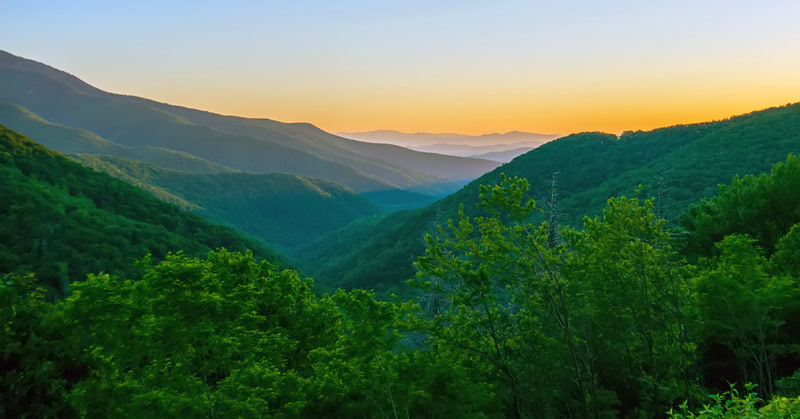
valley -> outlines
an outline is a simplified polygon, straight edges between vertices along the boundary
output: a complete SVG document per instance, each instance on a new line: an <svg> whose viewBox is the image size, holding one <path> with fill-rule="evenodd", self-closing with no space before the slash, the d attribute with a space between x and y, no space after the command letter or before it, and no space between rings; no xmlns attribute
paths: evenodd
<svg viewBox="0 0 800 419"><path fill-rule="evenodd" d="M75 4L13 14L28 6L14 2L0 6L0 33L19 49L0 52L0 417L263 418L800 418L800 107L793 61L782 58L795 38L789 11L740 14L742 5L726 5L724 14L686 5L604 7L545 5L419 4L247 4L247 13L228 13L238 5L143 3L132 6ZM732 16L747 16L747 25L725 28ZM667 26L658 18L680 9Z"/></svg>

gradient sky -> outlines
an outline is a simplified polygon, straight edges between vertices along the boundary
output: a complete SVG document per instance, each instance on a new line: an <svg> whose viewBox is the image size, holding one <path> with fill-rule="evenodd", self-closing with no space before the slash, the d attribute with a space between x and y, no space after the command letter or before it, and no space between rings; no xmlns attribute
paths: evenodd
<svg viewBox="0 0 800 419"><path fill-rule="evenodd" d="M716 119L800 100L800 1L455 1L175 1L80 1L0 0L0 49L63 69L102 89L228 114L310 122L332 132L389 129L408 131L479 133L519 130L552 133L598 130L613 132Z"/></svg>

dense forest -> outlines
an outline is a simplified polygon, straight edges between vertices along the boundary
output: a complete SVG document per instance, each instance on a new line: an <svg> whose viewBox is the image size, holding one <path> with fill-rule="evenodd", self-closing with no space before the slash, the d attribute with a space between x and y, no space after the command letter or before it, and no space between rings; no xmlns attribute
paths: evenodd
<svg viewBox="0 0 800 419"><path fill-rule="evenodd" d="M288 268L258 241L205 221L132 186L81 166L4 128L1 133L3 191L0 271L7 272L0 282L0 406L4 417L532 417L790 417L800 415L800 192L800 157L782 155L769 174L740 176L673 217L666 217L661 189L644 185L624 198L609 194L602 210L575 222L553 216L552 206L524 178L495 172L490 181L464 190L475 195L441 218L418 254L408 299L378 299L372 292L357 289L320 294L313 281Z"/></svg>
<svg viewBox="0 0 800 419"><path fill-rule="evenodd" d="M181 210L176 206L160 201L142 190L104 174L95 172L0 125L0 268L0 272L33 272L41 283L57 293L65 293L70 282L84 279L87 274L102 272L123 276L135 275L140 271L135 262L149 254L160 260L170 251L183 250L187 255L198 256L220 246L239 251L251 249L257 257L279 262L279 256L260 241L248 237L230 228L209 223L200 217Z"/></svg>
<svg viewBox="0 0 800 419"><path fill-rule="evenodd" d="M253 173L225 173L207 174L189 173L157 168L147 164L128 159L110 156L77 155L72 157L83 164L96 170L105 172L149 191L158 198L186 208L210 220L231 225L249 233L273 245L290 248L306 244L320 235L334 230L362 217L383 213L382 209L370 200L341 185L315 178L306 178L284 173L259 174Z"/></svg>

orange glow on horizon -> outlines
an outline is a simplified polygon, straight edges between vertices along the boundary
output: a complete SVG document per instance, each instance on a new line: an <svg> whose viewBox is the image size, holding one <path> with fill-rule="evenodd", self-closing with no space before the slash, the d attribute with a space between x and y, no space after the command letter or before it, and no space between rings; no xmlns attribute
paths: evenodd
<svg viewBox="0 0 800 419"><path fill-rule="evenodd" d="M258 73L257 69L221 69L217 72L191 73L177 79L167 77L157 68L150 74L141 74L146 79L122 80L108 73L93 73L84 79L99 88L223 114L291 122L309 122L329 132L357 132L389 129L406 132L444 132L470 134L516 131L556 134L590 131L617 133L630 130L646 130L678 124L705 122L800 101L800 56L784 56L785 62L779 63L756 54L746 61L732 51L682 61L659 57L658 61L626 62L607 58L589 63L577 62L548 68L499 68L496 73L449 72L446 68L390 75L371 72L367 69L352 72L308 73L267 75ZM594 71L586 71L589 64L595 65Z"/></svg>
<svg viewBox="0 0 800 419"><path fill-rule="evenodd" d="M800 101L800 25L796 24L800 3L791 1L717 2L525 2L203 2L202 6L189 2L49 2L46 8L34 2L6 2L0 15L0 39L7 40L9 52L47 64L74 75L99 89L230 115L267 118L285 122L309 122L331 133L389 129L407 132L452 132L470 134L516 131L548 133L643 130L684 123L703 122Z"/></svg>
<svg viewBox="0 0 800 419"><path fill-rule="evenodd" d="M800 82L797 87L783 92L762 90L741 94L733 94L699 98L694 95L675 93L671 97L643 98L630 95L605 98L595 101L585 97L529 103L510 101L503 103L481 104L477 103L441 104L425 101L417 106L399 101L372 105L342 100L318 101L312 105L297 103L270 106L249 98L222 100L219 95L213 101L203 97L189 97L178 95L173 99L149 97L161 101L223 114L254 118L264 118L285 122L308 122L328 132L359 132L379 130L393 130L405 132L457 133L475 135L498 132L523 131L547 134L565 134L588 131L600 131L618 134L630 130L649 130L668 126L712 121L800 101Z"/></svg>

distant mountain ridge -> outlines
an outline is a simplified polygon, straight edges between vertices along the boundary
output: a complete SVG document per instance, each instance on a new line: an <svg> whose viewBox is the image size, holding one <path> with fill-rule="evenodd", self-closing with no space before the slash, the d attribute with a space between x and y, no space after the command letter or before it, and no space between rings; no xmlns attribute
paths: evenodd
<svg viewBox="0 0 800 419"><path fill-rule="evenodd" d="M422 150L430 150L432 151L439 147L443 148L447 148L455 152L468 155L482 154L490 152L506 151L526 147L530 148L530 149L538 147L542 143L530 142L521 142L519 143L515 143L478 146L473 145L451 144L438 143L419 147L418 148Z"/></svg>
<svg viewBox="0 0 800 419"><path fill-rule="evenodd" d="M309 124L288 124L270 120L232 117L165 104L142 98L108 93L93 87L73 76L43 64L0 51L0 102L21 106L51 123L88 131L116 144L132 148L155 147L187 153L233 170L260 173L282 172L325 179L347 186L359 192L368 192L403 189L440 195L455 190L462 184L496 167L497 162L416 152L394 146L362 143L329 134Z"/></svg>
<svg viewBox="0 0 800 419"><path fill-rule="evenodd" d="M489 152L481 154L469 156L471 157L480 158L506 163L511 161L515 158L530 151L534 149L534 147L522 147L509 150Z"/></svg>
<svg viewBox="0 0 800 419"><path fill-rule="evenodd" d="M497 163L476 159L460 159L430 151L420 150L416 151L390 144L375 144L348 139L328 133L308 123L282 123L267 119L259 119L217 115L209 112L157 103L154 106L179 116L191 122L210 127L230 134L241 135L272 141L319 155L369 173L377 173L382 176L398 170L397 164L390 163L400 161L402 165L415 171L424 173L429 176L458 183L474 178L476 172L496 167ZM463 164L466 161L472 163L475 167Z"/></svg>
<svg viewBox="0 0 800 419"><path fill-rule="evenodd" d="M487 159L505 163L524 152L537 147L561 136L557 134L545 134L514 131L503 133L494 133L478 135L470 135L451 133L407 133L391 130L380 130L367 132L339 133L339 135L356 140L369 142L391 144L409 148L417 151L430 152L462 157L474 157L481 158L488 153L505 152L501 154L488 155L495 157ZM525 147L529 150L521 150Z"/></svg>
<svg viewBox="0 0 800 419"><path fill-rule="evenodd" d="M376 130L364 132L338 132L337 135L361 141L394 143L395 142L416 146L422 146L439 143L444 144L450 144L482 146L506 143L529 142L543 143L562 136L561 134L548 134L514 131L503 133L491 133L476 135L453 133L432 133L424 132L410 133L393 130Z"/></svg>

